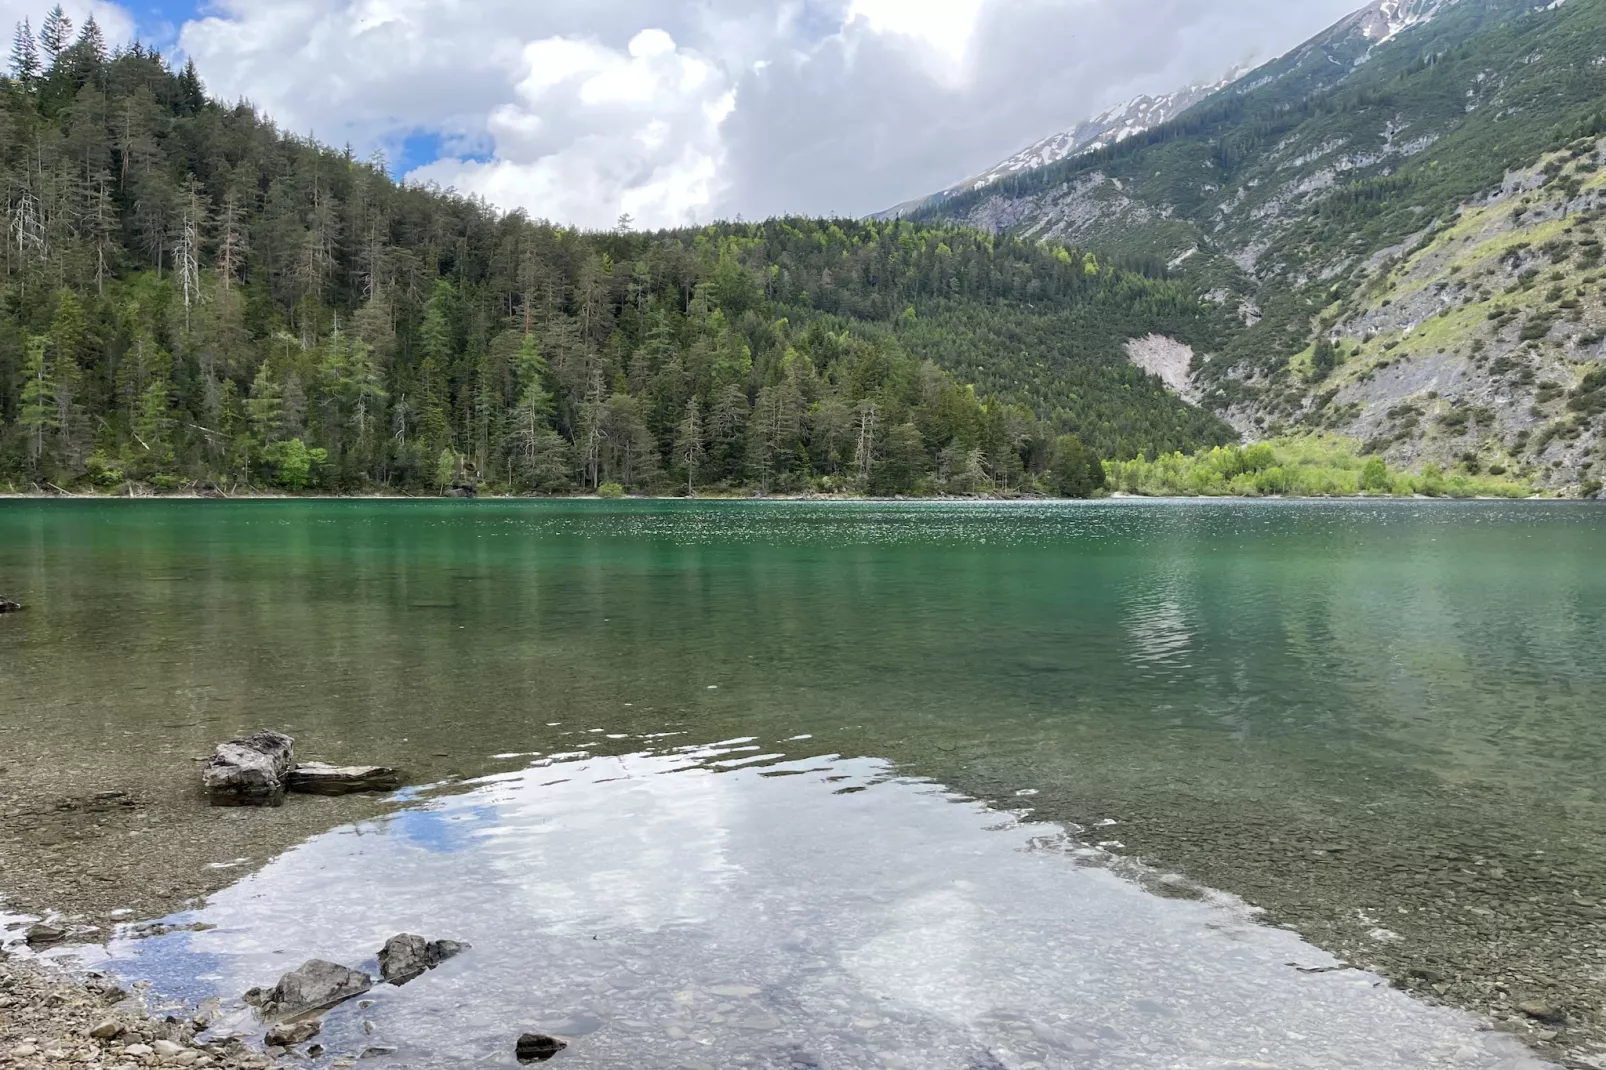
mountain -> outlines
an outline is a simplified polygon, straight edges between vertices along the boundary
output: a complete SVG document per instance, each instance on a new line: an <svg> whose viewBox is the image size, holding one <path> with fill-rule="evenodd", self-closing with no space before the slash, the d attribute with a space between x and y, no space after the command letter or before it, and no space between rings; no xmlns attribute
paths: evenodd
<svg viewBox="0 0 1606 1070"><path fill-rule="evenodd" d="M981 189L1013 175L1045 166L1078 154L1115 144L1170 121L1207 97L1231 84L1245 73L1246 68L1236 68L1222 80L1213 84L1190 86L1162 96L1141 95L1064 131L1052 134L974 177L940 192L908 201L876 214L875 218L892 219L935 205L956 194Z"/></svg>
<svg viewBox="0 0 1606 1070"><path fill-rule="evenodd" d="M584 233L492 210L482 202L392 181L380 169L280 130L249 107L209 101L193 65L176 72L144 47L112 54L89 31L75 44L0 81L0 181L6 218L0 254L0 488L135 489L214 484L344 492L484 487L519 494L619 487L640 490L1092 493L1102 471L1088 458L1197 448L1237 437L1220 418L1183 402L1124 358L1124 339L1150 330L1205 346L1218 334L1209 312L1182 286L1064 246L1050 247L945 224L786 219L653 233Z"/></svg>
<svg viewBox="0 0 1606 1070"><path fill-rule="evenodd" d="M1217 309L1223 326L1218 344L1196 349L1180 379L1175 349L1165 361L1174 385L1251 436L1307 430L1337 431L1360 437L1395 463L1520 472L1549 487L1590 491L1600 485L1602 328L1599 246L1603 205L1602 138L1606 131L1606 0L1572 0L1540 6L1516 0L1380 0L1157 128L1128 139L942 199L911 213L911 219L955 222L1048 243L1066 242L1166 264Z"/></svg>

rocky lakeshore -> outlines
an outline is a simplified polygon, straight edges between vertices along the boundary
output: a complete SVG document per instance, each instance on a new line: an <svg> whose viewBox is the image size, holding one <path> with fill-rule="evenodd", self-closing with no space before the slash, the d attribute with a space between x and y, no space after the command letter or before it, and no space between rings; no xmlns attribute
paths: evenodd
<svg viewBox="0 0 1606 1070"><path fill-rule="evenodd" d="M235 1040L214 1042L197 1039L209 1022L204 1018L152 1017L135 1009L135 1002L112 978L93 978L77 982L53 966L34 960L0 954L0 1065L26 1070L71 1066L96 1070L139 1070L146 1067L185 1067L221 1070L261 1070L274 1064L273 1057Z"/></svg>

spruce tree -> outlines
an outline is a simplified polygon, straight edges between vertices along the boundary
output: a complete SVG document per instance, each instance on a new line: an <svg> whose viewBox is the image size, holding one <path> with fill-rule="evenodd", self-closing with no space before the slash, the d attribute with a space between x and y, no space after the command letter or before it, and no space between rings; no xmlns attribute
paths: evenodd
<svg viewBox="0 0 1606 1070"><path fill-rule="evenodd" d="M192 58L188 59L179 77L179 99L178 104L181 111L187 114L198 114L205 108L206 100L204 88Z"/></svg>
<svg viewBox="0 0 1606 1070"><path fill-rule="evenodd" d="M107 60L107 50L104 35L94 16L90 14L86 19L78 37L77 46L85 52L88 58L99 64Z"/></svg>
<svg viewBox="0 0 1606 1070"><path fill-rule="evenodd" d="M46 434L61 428L55 382L46 359L47 336L36 336L29 339L27 360L23 370L24 384L22 389L19 422L27 436L28 456L31 463L37 466L43 453Z"/></svg>
<svg viewBox="0 0 1606 1070"><path fill-rule="evenodd" d="M26 18L16 25L10 60L10 71L14 80L25 85L30 84L38 78L42 70L42 66L34 36L29 22Z"/></svg>
<svg viewBox="0 0 1606 1070"><path fill-rule="evenodd" d="M71 42L73 27L71 20L58 3L47 15L38 36L39 45L47 55L52 65Z"/></svg>
<svg viewBox="0 0 1606 1070"><path fill-rule="evenodd" d="M687 497L695 497L695 474L705 454L704 437L699 399L695 395L688 401L685 414L677 430L675 445L676 458L687 471Z"/></svg>

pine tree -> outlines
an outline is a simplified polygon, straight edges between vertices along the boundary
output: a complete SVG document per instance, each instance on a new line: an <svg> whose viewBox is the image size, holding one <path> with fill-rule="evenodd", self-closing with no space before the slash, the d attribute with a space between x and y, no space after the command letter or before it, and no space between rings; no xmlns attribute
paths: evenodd
<svg viewBox="0 0 1606 1070"><path fill-rule="evenodd" d="M187 60L184 68L179 77L179 106L182 111L190 115L198 114L203 110L206 104L205 90L192 58Z"/></svg>
<svg viewBox="0 0 1606 1070"><path fill-rule="evenodd" d="M57 307L47 339L49 361L48 374L54 382L58 417L57 431L60 439L62 456L69 466L76 463L80 437L78 431L82 421L79 403L79 397L83 376L81 362L88 350L87 323L83 307L70 289L59 293Z"/></svg>
<svg viewBox="0 0 1606 1070"><path fill-rule="evenodd" d="M282 390L273 377L268 363L264 362L259 368L252 384L246 407L255 447L260 455L281 438L282 416Z"/></svg>
<svg viewBox="0 0 1606 1070"><path fill-rule="evenodd" d="M87 57L96 63L104 63L107 58L107 50L104 35L92 13L87 17L78 37L77 46L85 52Z"/></svg>
<svg viewBox="0 0 1606 1070"><path fill-rule="evenodd" d="M694 483L696 471L705 455L704 437L699 399L695 395L688 401L685 414L678 427L675 444L676 458L687 472L687 497L695 497Z"/></svg>
<svg viewBox="0 0 1606 1070"><path fill-rule="evenodd" d="M71 41L73 26L71 20L64 12L61 6L57 3L46 16L38 36L39 45L47 55L52 66Z"/></svg>
<svg viewBox="0 0 1606 1070"><path fill-rule="evenodd" d="M27 349L28 355L23 371L24 378L18 422L27 434L28 460L37 467L43 453L46 434L61 427L55 379L51 374L46 358L47 336L36 336L29 339Z"/></svg>
<svg viewBox="0 0 1606 1070"><path fill-rule="evenodd" d="M16 26L10 60L10 70L13 79L25 86L29 85L37 79L43 70L34 36L29 22L26 18Z"/></svg>

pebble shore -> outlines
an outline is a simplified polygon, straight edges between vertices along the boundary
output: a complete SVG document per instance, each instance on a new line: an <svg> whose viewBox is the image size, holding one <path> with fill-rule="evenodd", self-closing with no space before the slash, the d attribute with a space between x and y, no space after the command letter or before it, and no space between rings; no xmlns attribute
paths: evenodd
<svg viewBox="0 0 1606 1070"><path fill-rule="evenodd" d="M209 1023L203 1018L157 1018L140 1013L136 1001L112 979L91 977L80 983L47 963L15 955L0 955L0 1066L22 1070L68 1067L115 1070L141 1070L148 1067L186 1067L219 1070L263 1070L276 1064L273 1058L236 1040L203 1043L195 1038Z"/></svg>

